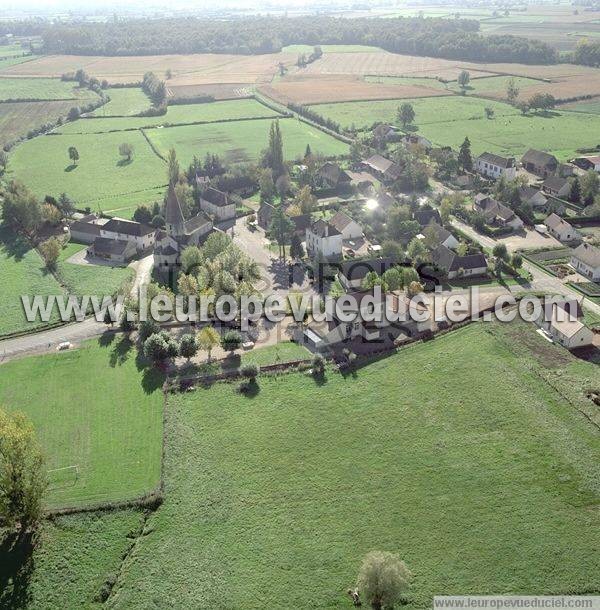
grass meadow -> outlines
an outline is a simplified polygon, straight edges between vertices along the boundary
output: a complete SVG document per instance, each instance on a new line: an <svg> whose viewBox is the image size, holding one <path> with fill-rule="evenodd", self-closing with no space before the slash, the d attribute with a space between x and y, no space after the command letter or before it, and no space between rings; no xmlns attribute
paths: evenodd
<svg viewBox="0 0 600 610"><path fill-rule="evenodd" d="M110 89L105 93L110 97L110 101L91 113L94 116L110 117L113 116L129 116L134 115L149 108L151 103L148 97L141 88L116 88Z"/></svg>
<svg viewBox="0 0 600 610"><path fill-rule="evenodd" d="M195 154L201 158L208 152L217 154L230 163L243 162L257 160L262 150L266 148L271 120L251 120L236 122L187 126L147 130L146 134L161 153L165 155L171 147L175 148L181 162L188 163ZM286 159L293 159L304 154L307 144L311 147L313 153L320 153L325 156L334 156L348 154L348 145L314 127L295 119L288 118L280 121Z"/></svg>
<svg viewBox="0 0 600 610"><path fill-rule="evenodd" d="M57 507L130 499L150 491L159 483L161 458L163 398L161 387L163 376L151 369L146 369L137 361L135 351L126 338L118 337L111 340L101 337L73 351L41 356L36 356L8 362L0 366L0 404L12 410L21 410L31 417L46 455L50 484L46 505Z"/></svg>
<svg viewBox="0 0 600 610"><path fill-rule="evenodd" d="M303 373L259 378L260 391L252 399L236 393L234 384L217 383L211 388L168 398L165 503L148 519L148 530L123 568L110 602L113 608L143 607L150 598L157 607L167 607L174 598L181 607L274 608L349 608L346 589L353 584L363 555L374 548L399 552L416 576L406 608L429 608L433 594L552 593L588 593L600 590L598 506L600 441L597 430L577 409L597 419L597 411L583 391L600 383L597 366L576 360L568 352L541 339L530 324L508 329L477 324L381 360L345 378L330 371L318 382Z"/></svg>
<svg viewBox="0 0 600 610"><path fill-rule="evenodd" d="M52 274L48 273L41 258L35 249L31 248L25 241L15 236L13 232L0 226L0 278L2 278L2 295L0 299L0 336L32 329L43 324L40 320L37 324L30 324L26 321L21 302L21 295L39 295L62 294L63 290Z"/></svg>
<svg viewBox="0 0 600 610"><path fill-rule="evenodd" d="M59 79L43 78L14 78L2 77L0 80L0 101L7 100L75 100L79 101L97 98L96 94L88 89L75 86L73 82L66 82Z"/></svg>

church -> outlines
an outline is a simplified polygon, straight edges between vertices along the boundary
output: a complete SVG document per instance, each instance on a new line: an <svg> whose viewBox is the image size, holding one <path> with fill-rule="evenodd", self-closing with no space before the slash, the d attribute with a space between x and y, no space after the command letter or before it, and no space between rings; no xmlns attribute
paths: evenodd
<svg viewBox="0 0 600 610"><path fill-rule="evenodd" d="M165 230L157 231L154 252L154 267L165 280L173 278L177 275L179 269L181 253L189 246L199 246L213 230L213 222L202 212L186 221L173 184L169 183L165 209Z"/></svg>

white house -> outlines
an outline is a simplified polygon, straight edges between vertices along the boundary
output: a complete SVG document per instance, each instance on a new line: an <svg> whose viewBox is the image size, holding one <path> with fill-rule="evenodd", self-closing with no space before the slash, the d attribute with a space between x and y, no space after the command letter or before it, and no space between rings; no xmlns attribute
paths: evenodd
<svg viewBox="0 0 600 610"><path fill-rule="evenodd" d="M511 180L516 177L516 162L514 158L507 158L487 152L485 152L475 159L475 170L481 175L495 180L501 177Z"/></svg>
<svg viewBox="0 0 600 610"><path fill-rule="evenodd" d="M600 280L600 250L594 246L586 243L582 243L571 252L570 264L576 271L594 281Z"/></svg>
<svg viewBox="0 0 600 610"><path fill-rule="evenodd" d="M120 241L133 242L138 253L147 250L153 246L155 242L155 228L136 222L117 218L113 218L100 227L100 237Z"/></svg>
<svg viewBox="0 0 600 610"><path fill-rule="evenodd" d="M569 315L564 309L564 307L558 304L553 304L551 314L547 320L542 310L538 323L554 341L562 345L568 349L574 349L589 346L593 344L593 332L574 316Z"/></svg>
<svg viewBox="0 0 600 610"><path fill-rule="evenodd" d="M223 221L235 218L236 212L235 203L230 201L227 194L212 187L208 187L200 193L199 204L201 210L217 221Z"/></svg>
<svg viewBox="0 0 600 610"><path fill-rule="evenodd" d="M561 242L570 242L580 238L580 236L577 230L573 228L571 224L567 222L555 213L552 213L546 218L544 222L550 234Z"/></svg>
<svg viewBox="0 0 600 610"><path fill-rule="evenodd" d="M432 261L440 268L445 269L448 279L468 277L482 276L487 274L487 260L482 252L460 256L451 250L444 245L440 245L432 251Z"/></svg>
<svg viewBox="0 0 600 610"><path fill-rule="evenodd" d="M310 225L306 230L306 249L309 255L313 258L319 256L327 260L341 258L342 254L343 241L343 237L341 232L337 230L334 226L323 220L320 219Z"/></svg>
<svg viewBox="0 0 600 610"><path fill-rule="evenodd" d="M345 213L340 211L335 214L334 216L329 219L329 223L333 226L342 234L343 240L358 239L362 237L363 233L361 225L356 222Z"/></svg>

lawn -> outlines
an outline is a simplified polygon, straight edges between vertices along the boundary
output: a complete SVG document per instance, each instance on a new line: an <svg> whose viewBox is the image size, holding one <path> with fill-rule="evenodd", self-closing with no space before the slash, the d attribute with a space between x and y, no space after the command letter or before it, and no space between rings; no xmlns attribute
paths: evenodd
<svg viewBox="0 0 600 610"><path fill-rule="evenodd" d="M171 147L175 148L181 163L189 163L194 155L203 158L207 152L217 154L230 163L253 161L258 159L262 150L266 149L271 120L251 120L247 121L146 130L146 134L161 153L165 156ZM347 154L349 146L318 129L296 119L287 118L280 121L286 159L293 159L303 155L309 143L313 153L319 153L327 157Z"/></svg>
<svg viewBox="0 0 600 610"><path fill-rule="evenodd" d="M57 274L70 293L78 295L88 295L111 296L119 292L126 282L134 277L134 270L128 267L113 267L101 265L80 265L67 262L69 258L78 252L87 249L86 245L71 242L62 249L57 266Z"/></svg>
<svg viewBox="0 0 600 610"><path fill-rule="evenodd" d="M110 101L99 108L92 113L93 115L106 117L115 116L128 116L136 114L149 108L151 104L149 99L141 88L116 88L110 89L105 93L110 97Z"/></svg>
<svg viewBox="0 0 600 610"><path fill-rule="evenodd" d="M37 195L68 193L80 208L88 206L98 210L98 201L124 194L132 194L160 186L166 182L166 165L153 151L139 130L125 133L108 133L100 135L50 135L42 136L18 145L9 157L9 176L23 180ZM118 146L124 142L130 142L134 148L133 160L129 163L124 163L118 152ZM80 157L77 166L72 165L67 153L70 146L76 146Z"/></svg>
<svg viewBox="0 0 600 610"><path fill-rule="evenodd" d="M43 78L8 78L2 77L0 80L0 100L68 100L89 100L98 97L93 92L85 88L81 89L72 82L65 82L59 79Z"/></svg>
<svg viewBox="0 0 600 610"><path fill-rule="evenodd" d="M152 490L159 483L162 440L162 377L157 373L140 367L134 349L128 349L128 339L118 337L111 342L101 339L91 341L75 351L26 358L0 365L0 404L11 410L22 410L31 417L46 455L51 485L46 504L50 506L69 506L128 499L136 497Z"/></svg>
<svg viewBox="0 0 600 610"><path fill-rule="evenodd" d="M23 240L15 236L13 232L0 226L0 278L2 278L2 295L0 299L0 336L21 331L30 330L44 324L40 321L33 323L28 323L24 315L20 296L25 295L40 295L61 294L63 291L53 276L45 270L44 264L38 253Z"/></svg>
<svg viewBox="0 0 600 610"><path fill-rule="evenodd" d="M600 591L599 471L600 441L598 431L577 409L598 420L597 408L584 396L585 389L600 386L599 370L540 338L531 324L506 327L476 324L372 364L345 378L329 370L322 382L300 373L259 378L260 392L251 399L236 392L235 384L219 383L192 393L171 395L167 412L166 501L148 520L149 535L141 538L114 591L112 607L169 606L174 598L182 608L349 608L346 589L354 583L362 557L373 548L399 552L415 575L407 608L430 608L433 594L573 594ZM545 380L560 383L560 394Z"/></svg>
<svg viewBox="0 0 600 610"><path fill-rule="evenodd" d="M217 122L249 118L267 118L280 116L279 114L266 106L252 99L242 99L208 103L169 106L166 115L154 117L121 117L101 119L84 119L63 125L56 130L60 133L99 133L111 131L138 129L143 127L206 122ZM103 106L96 111L98 117L103 116Z"/></svg>
<svg viewBox="0 0 600 610"><path fill-rule="evenodd" d="M164 184L150 189L145 189L125 194L115 195L104 198L98 199L94 202L95 206L105 214L118 216L124 218L131 218L138 206L143 204L151 207L155 201L162 202L167 186L168 185Z"/></svg>

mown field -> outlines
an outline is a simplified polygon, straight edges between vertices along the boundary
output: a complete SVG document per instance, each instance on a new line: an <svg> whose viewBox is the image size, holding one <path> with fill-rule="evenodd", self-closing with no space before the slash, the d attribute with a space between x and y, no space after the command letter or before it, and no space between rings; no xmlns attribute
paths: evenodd
<svg viewBox="0 0 600 610"><path fill-rule="evenodd" d="M86 100L97 98L96 94L86 88L80 88L72 82L64 82L59 79L41 78L8 78L2 77L0 80L0 101L5 100L17 100L21 99L26 100Z"/></svg>
<svg viewBox="0 0 600 610"><path fill-rule="evenodd" d="M245 121L185 126L160 129L150 129L146 131L147 136L162 154L166 154L171 147L175 148L181 161L187 164L195 154L201 158L208 152L217 154L230 163L243 162L257 160L262 150L266 148L271 120L250 120ZM289 118L279 121L284 145L284 154L287 159L293 159L304 154L307 144L314 153L320 153L325 156L347 155L348 145L325 133L301 121Z"/></svg>
<svg viewBox="0 0 600 610"><path fill-rule="evenodd" d="M189 124L194 123L227 121L232 120L277 117L282 115L252 99L241 99L207 103L169 106L166 115L154 117L128 117L84 119L63 125L57 129L57 133L100 133L112 131L138 129L143 127L158 126L173 124ZM103 106L94 113L99 117L103 117ZM107 106L111 105L112 99Z"/></svg>
<svg viewBox="0 0 600 610"><path fill-rule="evenodd" d="M166 183L166 165L152 150L140 132L135 130L124 133L105 133L101 137L92 134L52 135L41 136L18 145L9 157L9 176L23 180L37 195L51 194L56 196L65 191L81 207L89 206L93 209L98 209L98 201L121 195L156 188ZM134 156L130 163L123 162L117 148L124 141L134 146ZM68 153L69 146L75 146L79 152L80 158L76 166L71 163Z"/></svg>
<svg viewBox="0 0 600 610"><path fill-rule="evenodd" d="M141 88L114 88L105 92L110 97L110 101L94 111L91 114L95 116L128 116L136 114L149 108L151 104L149 99Z"/></svg>
<svg viewBox="0 0 600 610"><path fill-rule="evenodd" d="M33 329L43 324L39 319L37 323L27 323L21 301L21 295L44 296L63 293L62 289L53 276L45 270L44 264L39 254L24 241L15 236L13 232L0 226L0 278L2 278L2 295L0 299L0 336Z"/></svg>
<svg viewBox="0 0 600 610"><path fill-rule="evenodd" d="M150 492L159 482L162 440L162 377L152 370L145 370L137 360L135 351L126 338L118 337L111 340L94 340L73 351L11 361L0 366L0 404L11 410L21 410L31 417L46 455L51 486L46 503L50 506L67 506L128 499Z"/></svg>
<svg viewBox="0 0 600 610"><path fill-rule="evenodd" d="M346 378L328 371L322 383L302 374L259 379L260 391L253 399L239 395L230 383L171 397L168 409L165 502L148 521L149 534L138 541L135 553L124 566L110 603L115 608L143 607L149 599L162 608L175 598L181 607L274 608L348 608L346 590L354 581L363 555L374 548L399 552L416 576L407 608L429 608L433 594L552 593L590 593L600 591L599 524L598 520L600 436L578 409L597 419L597 408L583 396L586 389L600 384L599 371L539 337L532 326L519 325L513 329L474 325L373 364ZM560 378L562 395L544 380Z"/></svg>

